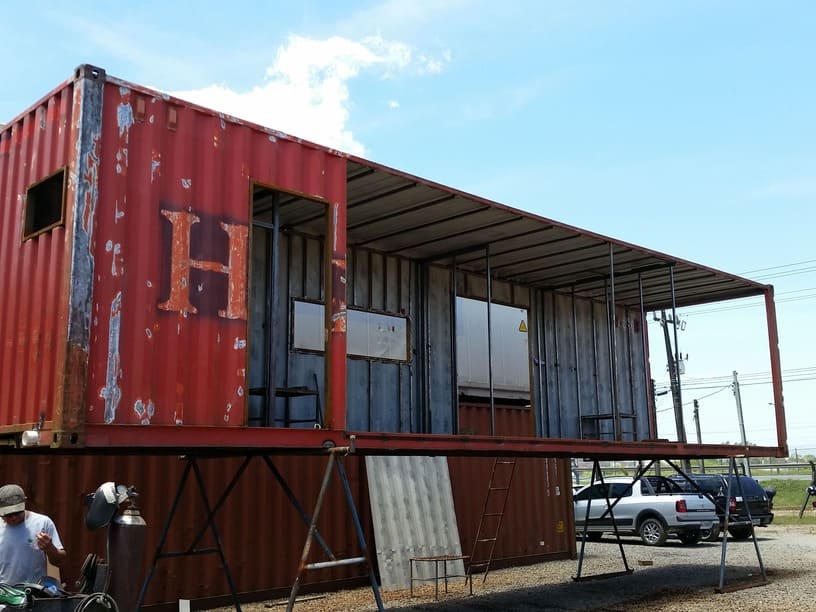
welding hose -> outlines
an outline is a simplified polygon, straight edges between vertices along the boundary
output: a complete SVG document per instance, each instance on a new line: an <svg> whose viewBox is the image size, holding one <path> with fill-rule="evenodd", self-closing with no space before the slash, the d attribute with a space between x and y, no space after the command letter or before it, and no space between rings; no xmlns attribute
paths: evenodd
<svg viewBox="0 0 816 612"><path fill-rule="evenodd" d="M104 609L115 612L119 612L118 606L113 598L109 595L105 593L92 593L83 599L74 610L74 612L99 612Z"/></svg>

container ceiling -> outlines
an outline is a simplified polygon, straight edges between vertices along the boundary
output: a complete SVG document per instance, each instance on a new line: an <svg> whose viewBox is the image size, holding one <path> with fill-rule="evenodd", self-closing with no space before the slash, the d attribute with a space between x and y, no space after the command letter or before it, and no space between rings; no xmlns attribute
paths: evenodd
<svg viewBox="0 0 816 612"><path fill-rule="evenodd" d="M603 300L614 272L614 293L616 304L639 307L641 288L646 311L672 307L672 269L677 307L759 295L765 291L766 285L534 215L357 158L350 158L347 164L347 233L349 245L443 266L455 265L460 270L485 275L489 266L493 278L541 289L570 291L574 288L577 295ZM322 205L290 194L280 194L282 228L322 236L325 226L325 210ZM256 192L256 212L271 196Z"/></svg>

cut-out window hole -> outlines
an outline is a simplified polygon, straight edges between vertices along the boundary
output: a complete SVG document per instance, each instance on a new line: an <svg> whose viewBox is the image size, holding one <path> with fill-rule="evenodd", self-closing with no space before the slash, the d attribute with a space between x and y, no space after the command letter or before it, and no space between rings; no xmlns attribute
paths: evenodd
<svg viewBox="0 0 816 612"><path fill-rule="evenodd" d="M60 225L64 223L65 180L66 176L65 169L61 169L56 173L29 187L26 194L23 240L29 239Z"/></svg>

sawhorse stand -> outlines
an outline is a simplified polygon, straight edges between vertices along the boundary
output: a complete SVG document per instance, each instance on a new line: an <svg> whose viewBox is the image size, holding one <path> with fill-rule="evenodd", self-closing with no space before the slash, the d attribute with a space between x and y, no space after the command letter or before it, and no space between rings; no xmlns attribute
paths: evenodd
<svg viewBox="0 0 816 612"><path fill-rule="evenodd" d="M308 534L287 609L292 610L304 570L318 569L356 564L366 564L379 611L384 609L357 511L341 457L350 451L346 448L335 448L328 451L328 462L313 514L309 516L295 496L288 484L269 456L261 456L303 522L309 529ZM216 514L226 501L255 455L246 456L215 504L211 507L199 465L199 460L220 458L211 455L201 456L190 455L181 457L185 464L172 505L162 531L148 572L140 592L136 610L140 610L157 565L161 559L210 554L218 554L237 612L241 612L240 599L224 553L219 533L215 521ZM354 523L362 553L360 557L338 560L316 527L317 521L332 474L336 470L340 477L348 507ZM189 546L180 551L163 552L172 522L176 514L187 482L192 472L206 513L206 519ZM313 540L317 542L328 557L330 561L308 564L306 560ZM210 547L198 548L202 539L209 529L215 544Z"/></svg>

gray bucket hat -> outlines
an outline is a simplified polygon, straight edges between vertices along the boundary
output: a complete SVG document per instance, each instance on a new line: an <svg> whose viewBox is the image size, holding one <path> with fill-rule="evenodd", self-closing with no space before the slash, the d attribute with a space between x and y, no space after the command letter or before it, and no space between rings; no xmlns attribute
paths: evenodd
<svg viewBox="0 0 816 612"><path fill-rule="evenodd" d="M25 510L25 502L26 498L23 490L20 486L13 484L9 484L0 487L0 517L4 516Z"/></svg>

